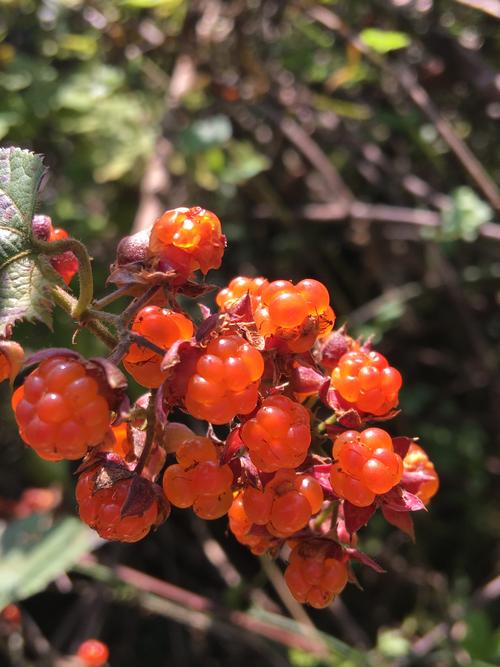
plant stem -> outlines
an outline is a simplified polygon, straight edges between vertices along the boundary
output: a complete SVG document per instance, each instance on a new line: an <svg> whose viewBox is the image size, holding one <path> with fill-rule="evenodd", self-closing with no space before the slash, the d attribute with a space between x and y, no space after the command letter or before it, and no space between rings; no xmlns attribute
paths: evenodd
<svg viewBox="0 0 500 667"><path fill-rule="evenodd" d="M325 432L328 425L333 425L336 421L337 417L336 413L333 413L332 415L318 424L316 429L319 434L321 434Z"/></svg>
<svg viewBox="0 0 500 667"><path fill-rule="evenodd" d="M99 338L107 347L112 348L116 347L118 341L116 338L102 322L91 318L87 319L85 317L78 323L83 327L87 328ZM52 295L56 304L60 306L66 313L73 317L74 310L77 303L77 300L60 287L55 285L52 289Z"/></svg>
<svg viewBox="0 0 500 667"><path fill-rule="evenodd" d="M92 307L95 310L101 310L120 298L127 295L129 290L129 286L123 286L102 297L101 299L94 300Z"/></svg>
<svg viewBox="0 0 500 667"><path fill-rule="evenodd" d="M146 290L141 296L134 299L121 314L120 319L121 324L124 328L128 323L136 314L152 297L159 289L159 285L154 285Z"/></svg>
<svg viewBox="0 0 500 667"><path fill-rule="evenodd" d="M55 255L70 251L75 255L78 261L79 289L79 297L73 308L71 314L74 319L79 320L84 312L91 304L93 297L93 277L90 259L85 245L73 238L68 238L55 241L44 241L37 239L33 240L35 247L46 255Z"/></svg>
<svg viewBox="0 0 500 667"><path fill-rule="evenodd" d="M152 450L156 426L155 400L156 398L157 389L152 389L151 391L146 414L147 419L146 438L142 452L135 468L135 473L139 476L147 464Z"/></svg>

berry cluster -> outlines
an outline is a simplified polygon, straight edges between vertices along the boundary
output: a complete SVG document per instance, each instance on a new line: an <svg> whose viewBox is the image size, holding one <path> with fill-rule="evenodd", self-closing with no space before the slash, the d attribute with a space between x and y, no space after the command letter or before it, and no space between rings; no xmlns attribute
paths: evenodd
<svg viewBox="0 0 500 667"><path fill-rule="evenodd" d="M95 308L86 312L86 323L99 320L94 328L117 342L108 359L87 360L68 350L55 349L36 354L27 363L30 369L13 394L12 403L22 439L42 457L54 460L83 458L75 491L81 518L105 539L135 542L168 518L171 504L178 508L191 508L198 517L212 521L227 514L231 533L255 554L285 555L290 552L284 578L296 600L320 608L328 605L352 577L351 560L371 561L357 550L357 533L378 508L386 520L411 534L410 512L422 508L438 490L438 475L423 449L410 438L393 436L369 422L387 420L396 415L402 376L371 344L353 340L343 327L332 332L335 316L326 287L314 278L293 282L238 276L216 294L217 311L201 306L201 318L193 318L183 309L184 299L204 295L210 287L196 275L220 266L226 242L218 217L201 207L168 210L149 229L122 240L108 280L119 287L105 302L127 295L130 301L121 317ZM12 340L0 340L0 379L13 379L21 365L22 351ZM130 406L125 397L127 381L118 368L119 364L149 392ZM34 234L45 241L60 234L43 215L33 222ZM193 430L170 417L180 411L201 422Z"/></svg>

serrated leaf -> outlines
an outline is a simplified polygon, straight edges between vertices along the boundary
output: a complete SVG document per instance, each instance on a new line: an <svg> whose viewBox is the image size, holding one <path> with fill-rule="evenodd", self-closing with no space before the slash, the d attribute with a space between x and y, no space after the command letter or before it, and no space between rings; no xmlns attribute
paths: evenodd
<svg viewBox="0 0 500 667"><path fill-rule="evenodd" d="M43 590L50 582L73 566L85 554L90 552L99 541L94 532L75 518L68 517L54 523L49 514L34 514L27 518L8 523L0 536L0 608L4 608L9 603L27 598Z"/></svg>
<svg viewBox="0 0 500 667"><path fill-rule="evenodd" d="M51 273L50 264L46 258L33 252L31 226L38 188L44 169L41 156L15 147L0 148L0 336L4 336L8 326L21 319L40 320L51 326L51 314L50 281L48 277Z"/></svg>

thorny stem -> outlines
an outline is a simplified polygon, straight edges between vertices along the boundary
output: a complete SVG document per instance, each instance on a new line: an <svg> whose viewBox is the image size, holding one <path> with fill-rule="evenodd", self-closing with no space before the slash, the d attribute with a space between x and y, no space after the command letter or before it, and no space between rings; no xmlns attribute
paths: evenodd
<svg viewBox="0 0 500 667"><path fill-rule="evenodd" d="M152 389L151 391L146 414L147 419L146 438L142 452L135 468L135 474L140 475L148 461L152 450L156 425L155 401L156 397L157 389Z"/></svg>
<svg viewBox="0 0 500 667"><path fill-rule="evenodd" d="M83 327L87 328L93 333L106 345L110 348L116 347L118 340L103 323L97 320L84 318L78 323ZM55 285L52 289L52 295L56 303L67 313L72 317L77 303L77 300L60 287Z"/></svg>
<svg viewBox="0 0 500 667"><path fill-rule="evenodd" d="M33 240L34 246L46 255L55 255L70 251L75 255L78 261L79 289L79 296L70 314L75 320L79 320L85 311L91 304L93 297L93 277L90 259L85 245L75 239L71 238L54 241L44 241L36 238Z"/></svg>

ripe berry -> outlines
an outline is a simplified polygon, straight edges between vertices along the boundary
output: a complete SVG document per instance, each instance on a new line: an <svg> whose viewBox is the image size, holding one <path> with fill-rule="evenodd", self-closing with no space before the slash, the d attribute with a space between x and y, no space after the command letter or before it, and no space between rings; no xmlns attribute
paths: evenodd
<svg viewBox="0 0 500 667"><path fill-rule="evenodd" d="M225 238L221 230L221 223L215 214L201 207L194 207L190 208L181 207L166 211L154 224L151 233L149 244L149 251L153 256L158 258L165 269L174 269L179 275L185 279L195 270L200 269L204 275L211 269L216 269L220 267L225 245Z"/></svg>
<svg viewBox="0 0 500 667"><path fill-rule="evenodd" d="M234 499L228 512L229 528L237 540L242 544L248 547L254 555L262 555L279 545L279 540L270 534L265 527L254 525L247 515L243 501L242 493L234 498Z"/></svg>
<svg viewBox="0 0 500 667"><path fill-rule="evenodd" d="M241 438L248 449L252 460L261 471L268 472L273 472L281 468L296 468L304 461L311 441L310 418L308 410L298 403L284 396L274 395L265 399L253 418L245 422L241 430Z"/></svg>
<svg viewBox="0 0 500 667"><path fill-rule="evenodd" d="M204 519L215 519L224 515L232 504L232 494L233 474L229 465L220 465L218 452L213 442L208 437L194 436L180 443L176 451L177 464L169 466L164 473L163 482L163 489L166 497L175 507L186 508L192 506L196 515Z"/></svg>
<svg viewBox="0 0 500 667"><path fill-rule="evenodd" d="M339 497L344 498L356 506L363 507L371 505L377 495L386 493L401 480L403 469L401 458L393 450L392 439L387 432L379 428L369 428L359 433L355 431L345 431L335 439L332 454L334 460L330 474L331 482L333 490Z"/></svg>
<svg viewBox="0 0 500 667"><path fill-rule="evenodd" d="M78 359L54 356L44 361L26 378L24 383L13 393L12 404L22 439L42 457L49 460L74 459L82 458L89 448L99 444L103 439L110 425L110 407L101 392L99 384Z"/></svg>
<svg viewBox="0 0 500 667"><path fill-rule="evenodd" d="M315 479L305 474L297 474L294 470L282 469L275 474L262 491L250 486L245 489L242 494L242 500L245 511L251 522L260 525L265 525L268 531L276 537L284 538L293 534L305 527L312 516L320 510L323 502L323 493L320 485Z"/></svg>
<svg viewBox="0 0 500 667"><path fill-rule="evenodd" d="M254 312L255 322L260 333L266 337L274 336L285 342L289 350L293 352L304 352L311 348L318 337L322 337L331 331L335 320L335 315L329 304L329 295L325 286L318 281L311 279L306 279L294 285L288 281L282 280L274 281L262 288L259 301Z"/></svg>
<svg viewBox="0 0 500 667"><path fill-rule="evenodd" d="M53 267L62 277L66 284L69 284L74 276L78 271L78 261L75 255L69 250L58 255L52 256L50 261ZM51 229L48 241L54 241L66 239L69 235L63 228L51 228Z"/></svg>
<svg viewBox="0 0 500 667"><path fill-rule="evenodd" d="M76 488L76 497L79 507L80 519L98 532L103 539L127 542L135 542L146 536L157 521L159 514L159 507L152 484L143 478L136 478L131 476L111 481L107 475L108 484L99 488L98 479L102 473L102 468L91 468L80 475ZM131 485L137 484L137 479L141 479L140 497L141 503L132 503L130 496L134 490ZM127 504L134 505L132 510L127 511Z"/></svg>
<svg viewBox="0 0 500 667"><path fill-rule="evenodd" d="M249 294L253 309L259 302L262 291L269 283L264 277L250 278L242 276L238 276L229 282L228 286L219 291L216 297L216 302L221 311L226 311L246 294Z"/></svg>
<svg viewBox="0 0 500 667"><path fill-rule="evenodd" d="M192 416L218 424L228 423L238 414L249 414L257 404L259 383L264 370L264 362L261 353L239 336L233 335L218 338L210 342L204 354L200 356L196 364L196 371L188 382L185 398L185 408Z"/></svg>
<svg viewBox="0 0 500 667"><path fill-rule="evenodd" d="M131 329L159 347L167 350L176 340L192 338L193 333L193 324L184 314L154 305L150 305L141 309L136 316L132 325ZM125 367L138 383L146 387L153 388L159 387L166 377L165 373L161 371L160 365L163 357L148 348L136 343L132 343L123 361Z"/></svg>
<svg viewBox="0 0 500 667"><path fill-rule="evenodd" d="M301 603L306 603L316 608L323 608L331 604L336 595L342 591L348 580L347 567L345 563L328 554L328 546L324 546L314 541L297 543L292 550L289 557L289 562L284 575L286 582L294 598Z"/></svg>
<svg viewBox="0 0 500 667"><path fill-rule="evenodd" d="M375 351L366 352L359 350L345 353L339 360L338 364L332 373L332 385L342 397L346 401L359 411L379 416L384 415L398 404L398 394L402 384L401 375L397 369L388 365L387 358Z"/></svg>
<svg viewBox="0 0 500 667"><path fill-rule="evenodd" d="M20 369L21 369L24 357L24 350L19 344L11 340L4 341L0 339L0 382L8 379L12 382Z"/></svg>
<svg viewBox="0 0 500 667"><path fill-rule="evenodd" d="M439 488L439 477L435 469L434 465L430 460L424 449L415 443L411 443L407 453L403 461L404 471L413 472L423 471L432 478L421 483L415 493L420 498L424 504L428 504L431 499L437 492Z"/></svg>
<svg viewBox="0 0 500 667"><path fill-rule="evenodd" d="M107 661L109 657L109 650L106 644L96 639L88 639L79 646L77 653L78 658L88 667L102 667Z"/></svg>

